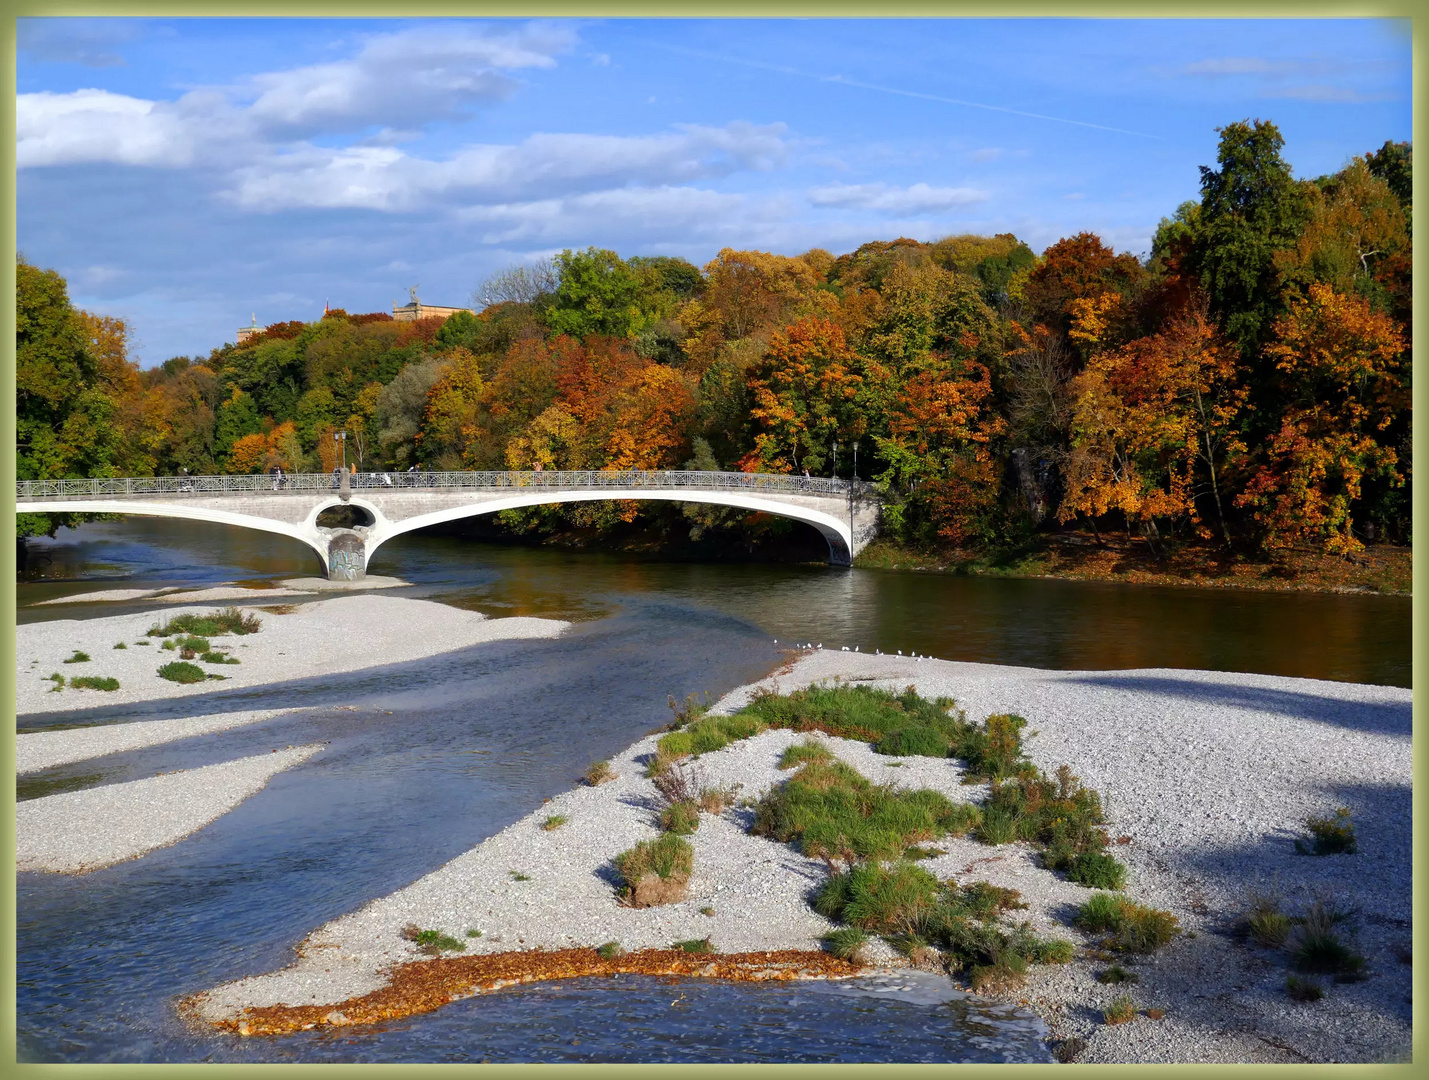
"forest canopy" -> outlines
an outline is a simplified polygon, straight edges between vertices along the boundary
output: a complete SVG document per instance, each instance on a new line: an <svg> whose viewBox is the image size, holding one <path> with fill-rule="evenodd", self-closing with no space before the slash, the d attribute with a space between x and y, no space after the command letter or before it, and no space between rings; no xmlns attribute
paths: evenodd
<svg viewBox="0 0 1429 1080"><path fill-rule="evenodd" d="M129 356L129 326L73 307L60 275L17 261L18 478L332 470L340 430L349 462L361 469L709 469L851 475L856 444L859 474L885 493L884 531L905 544L985 549L1022 543L1042 530L1126 528L1156 551L1187 540L1276 553L1310 549L1351 556L1367 542L1410 540L1411 146L1389 142L1326 177L1295 179L1274 123L1247 120L1222 127L1216 164L1201 168L1199 195L1161 220L1146 258L1115 251L1091 231L1060 239L1038 255L1012 234L875 241L838 256L818 248L795 256L725 248L705 265L590 248L501 273L478 289L482 311L408 322L332 309L317 321L276 323L248 340L141 371ZM611 527L639 516L654 528L751 534L762 522L732 510L592 503L507 514L519 528ZM52 532L62 517L25 515L19 533Z"/></svg>

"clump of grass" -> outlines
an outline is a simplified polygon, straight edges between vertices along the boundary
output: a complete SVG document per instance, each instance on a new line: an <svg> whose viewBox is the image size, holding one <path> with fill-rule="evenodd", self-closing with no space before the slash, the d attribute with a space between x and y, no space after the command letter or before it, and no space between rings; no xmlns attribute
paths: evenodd
<svg viewBox="0 0 1429 1080"><path fill-rule="evenodd" d="M864 958L867 943L869 939L866 932L856 927L842 927L823 937L822 942L826 950L837 958L854 963L861 963Z"/></svg>
<svg viewBox="0 0 1429 1080"><path fill-rule="evenodd" d="M1295 974L1289 974L1285 984L1287 995L1293 1000L1301 1002L1316 1002L1324 997L1324 989L1318 981L1312 978L1305 978Z"/></svg>
<svg viewBox="0 0 1429 1080"><path fill-rule="evenodd" d="M419 932L413 940L421 951L430 955L438 955L444 952L454 952L465 951L466 947L465 943L461 940L434 929L427 929Z"/></svg>
<svg viewBox="0 0 1429 1080"><path fill-rule="evenodd" d="M92 659L89 655L79 650L75 650L71 657L63 660L62 663L69 664L87 662Z"/></svg>
<svg viewBox="0 0 1429 1080"><path fill-rule="evenodd" d="M1138 1008L1132 998L1128 995L1121 995L1112 1001L1103 1011L1104 1022L1108 1025L1115 1025L1128 1022L1135 1018Z"/></svg>
<svg viewBox="0 0 1429 1080"><path fill-rule="evenodd" d="M947 854L946 850L938 848L915 845L905 849L904 857L911 860L920 861L935 858Z"/></svg>
<svg viewBox="0 0 1429 1080"><path fill-rule="evenodd" d="M128 646L125 642L121 641L112 646L114 650L126 650Z"/></svg>
<svg viewBox="0 0 1429 1080"><path fill-rule="evenodd" d="M768 727L757 718L741 714L730 716L715 716L701 714L691 718L678 729L662 737L657 744L657 757L672 760L714 752L732 743L760 733Z"/></svg>
<svg viewBox="0 0 1429 1080"><path fill-rule="evenodd" d="M197 653L210 650L211 644L207 638L195 635L184 635L176 639L180 650L190 650Z"/></svg>
<svg viewBox="0 0 1429 1080"><path fill-rule="evenodd" d="M688 842L676 834L667 832L654 841L642 841L632 848L615 856L614 865L622 881L621 900L630 907L647 907L676 902L685 896L693 862L693 850Z"/></svg>
<svg viewBox="0 0 1429 1080"><path fill-rule="evenodd" d="M671 946L675 949L698 954L706 954L715 952L709 937L699 939L692 939L676 942Z"/></svg>
<svg viewBox="0 0 1429 1080"><path fill-rule="evenodd" d="M74 688L94 689L104 691L113 691L120 688L120 683L116 678L110 677L88 676L78 676L71 679L69 685Z"/></svg>
<svg viewBox="0 0 1429 1080"><path fill-rule="evenodd" d="M778 763L778 768L782 770L792 769L809 762L815 762L826 764L833 760L834 756L828 748L810 739L798 744L792 744L785 749Z"/></svg>
<svg viewBox="0 0 1429 1080"><path fill-rule="evenodd" d="M1127 970L1119 965L1112 965L1096 974L1095 978L1099 982L1105 984L1135 983L1139 981L1139 976L1135 973Z"/></svg>
<svg viewBox="0 0 1429 1080"><path fill-rule="evenodd" d="M146 640L141 640L136 642L136 646L150 646L152 643ZM116 646L117 648L121 646Z"/></svg>
<svg viewBox="0 0 1429 1080"><path fill-rule="evenodd" d="M681 801L666 806L659 815L659 827L665 832L680 835L688 835L693 833L699 828L699 808L693 801Z"/></svg>
<svg viewBox="0 0 1429 1080"><path fill-rule="evenodd" d="M1009 950L998 955L992 963L972 967L970 974L970 983L975 992L984 994L1003 993L1019 988L1025 983L1028 962L1026 958L1015 952Z"/></svg>
<svg viewBox="0 0 1429 1080"><path fill-rule="evenodd" d="M624 950L618 941L609 941L597 947L596 952L604 959L608 960L617 958L624 954Z"/></svg>
<svg viewBox="0 0 1429 1080"><path fill-rule="evenodd" d="M238 664L242 662L239 659L222 652L210 650L203 652L199 659L205 663L216 664Z"/></svg>
<svg viewBox="0 0 1429 1080"><path fill-rule="evenodd" d="M731 787L702 787L695 800L701 810L712 815L719 815L735 803L736 795L736 790L739 785Z"/></svg>
<svg viewBox="0 0 1429 1080"><path fill-rule="evenodd" d="M1363 977L1366 960L1339 937L1336 925L1346 917L1330 910L1323 901L1317 900L1299 919L1287 943L1291 951L1292 962L1297 969L1305 973L1334 975L1338 981L1356 981Z"/></svg>
<svg viewBox="0 0 1429 1080"><path fill-rule="evenodd" d="M1302 854L1320 856L1336 854L1353 854L1357 852L1357 840L1349 809L1341 806L1331 818L1310 818L1304 823L1311 834L1310 842L1298 838L1295 842L1296 850Z"/></svg>
<svg viewBox="0 0 1429 1080"><path fill-rule="evenodd" d="M187 684L203 681L208 677L204 671L195 664L183 660L170 662L161 666L158 670L159 677L178 683Z"/></svg>
<svg viewBox="0 0 1429 1080"><path fill-rule="evenodd" d="M1163 1019L1166 1014L1166 1010L1161 1008L1148 1008L1143 1010L1143 1015L1154 1021Z"/></svg>
<svg viewBox="0 0 1429 1080"><path fill-rule="evenodd" d="M591 763L582 778L589 786L597 786L615 779L617 775L613 770L608 760L599 760Z"/></svg>
<svg viewBox="0 0 1429 1080"><path fill-rule="evenodd" d="M1243 928L1250 939L1258 945L1269 948L1279 948L1284 946L1289 937L1293 924L1291 917L1281 911L1279 898L1270 894L1252 893L1250 907L1243 920Z"/></svg>
<svg viewBox="0 0 1429 1080"><path fill-rule="evenodd" d="M161 647L166 650L173 651L178 648L176 640L167 639L161 642Z"/></svg>
<svg viewBox="0 0 1429 1080"><path fill-rule="evenodd" d="M476 939L483 936L483 932L480 929L472 928L466 931L466 937L470 939Z"/></svg>
<svg viewBox="0 0 1429 1080"><path fill-rule="evenodd" d="M261 620L253 614L244 614L236 607L231 606L203 614L189 612L174 616L161 625L156 623L146 632L149 637L167 637L180 634L185 634L209 637L231 634L240 636L258 632L261 627Z"/></svg>
<svg viewBox="0 0 1429 1080"><path fill-rule="evenodd" d="M699 908L701 914L712 918L715 914L715 908L708 906Z"/></svg>
<svg viewBox="0 0 1429 1080"><path fill-rule="evenodd" d="M842 761L806 762L793 777L768 792L757 804L752 833L795 845L804 855L828 860L895 859L910 845L949 834L963 835L977 822L978 810L966 804L954 804L940 793L930 790L900 791L888 786L876 786Z"/></svg>
<svg viewBox="0 0 1429 1080"><path fill-rule="evenodd" d="M1100 797L1096 791L1086 788L1065 764L1049 778L1030 766L1020 775L1005 781L994 780L983 813L983 823L977 837L985 843L1005 843L1017 838L1042 847L1042 861L1049 869L1066 871L1071 878L1096 887L1119 887L1125 880L1126 868L1105 852L1109 844Z"/></svg>
<svg viewBox="0 0 1429 1080"><path fill-rule="evenodd" d="M935 960L929 953L935 948L943 950L943 961L949 968L968 970L975 988L989 992L1020 986L1029 963L1065 963L1073 958L1071 942L1037 939L1025 924L1009 930L1000 922L1005 913L1025 907L1017 891L980 882L964 886L942 883L922 868L906 861L885 865L867 861L830 876L814 899L815 911L859 931L884 934L904 955Z"/></svg>
<svg viewBox="0 0 1429 1080"><path fill-rule="evenodd" d="M1068 880L1092 888L1107 890L1120 890L1125 883L1128 868L1113 857L1103 852L1087 851L1075 856L1066 871Z"/></svg>
<svg viewBox="0 0 1429 1080"><path fill-rule="evenodd" d="M1095 894L1084 903L1073 919L1074 925L1090 933L1107 933L1107 946L1120 951L1131 953L1150 953L1168 943L1179 930L1179 921L1173 914L1148 907L1118 895L1103 892Z"/></svg>
<svg viewBox="0 0 1429 1080"><path fill-rule="evenodd" d="M541 823L541 828L546 831L553 831L559 828L568 822L569 818L564 815L550 815Z"/></svg>
<svg viewBox="0 0 1429 1080"><path fill-rule="evenodd" d="M675 759L670 759L665 767L652 777L652 781L662 805L668 806L678 803L694 803L697 799L704 778L697 766L679 766Z"/></svg>
<svg viewBox="0 0 1429 1080"><path fill-rule="evenodd" d="M526 874L523 872L513 870L514 871L510 871L511 880L524 882L533 880L531 876Z"/></svg>
<svg viewBox="0 0 1429 1080"><path fill-rule="evenodd" d="M48 676L46 681L53 681L56 685L53 689L57 690L62 689L66 681L66 677L62 674L56 672Z"/></svg>

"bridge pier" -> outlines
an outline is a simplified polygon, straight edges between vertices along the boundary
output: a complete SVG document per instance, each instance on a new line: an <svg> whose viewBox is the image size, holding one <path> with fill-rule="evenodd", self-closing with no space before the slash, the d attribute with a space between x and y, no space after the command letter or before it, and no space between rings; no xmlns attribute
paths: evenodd
<svg viewBox="0 0 1429 1080"><path fill-rule="evenodd" d="M327 576L330 581L361 581L366 577L367 547L366 538L354 529L332 530L328 543Z"/></svg>

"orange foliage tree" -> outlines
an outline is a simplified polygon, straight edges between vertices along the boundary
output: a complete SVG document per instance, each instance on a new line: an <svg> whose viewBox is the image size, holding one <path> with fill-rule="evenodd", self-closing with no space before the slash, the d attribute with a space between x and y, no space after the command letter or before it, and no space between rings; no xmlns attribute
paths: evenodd
<svg viewBox="0 0 1429 1080"><path fill-rule="evenodd" d="M1239 457L1243 449L1234 432L1246 399L1232 350L1220 341L1203 314L1197 312L1182 318L1165 331L1092 356L1085 371L1073 381L1072 446L1066 469L1066 491L1057 517L1064 522L1081 513L1093 520L1113 510L1122 511L1129 526L1138 524L1154 549L1159 519L1189 518L1206 536L1196 498L1202 485L1214 504L1222 537L1229 543L1221 498L1226 459Z"/></svg>
<svg viewBox="0 0 1429 1080"><path fill-rule="evenodd" d="M852 407L862 382L860 358L848 347L842 328L828 320L812 317L801 320L772 336L768 353L748 370L748 384L753 402L751 414L761 430L755 436L753 450L738 463L743 471L754 471L759 466L785 473L806 463L816 470L824 460L824 452L836 438L860 435L860 425Z"/></svg>
<svg viewBox="0 0 1429 1080"><path fill-rule="evenodd" d="M1392 318L1374 311L1364 298L1343 295L1325 284L1311 284L1306 300L1295 304L1275 323L1275 339L1264 349L1280 373L1289 402L1278 430L1267 445L1265 459L1235 502L1250 509L1271 551L1283 551L1304 543L1316 543L1331 554L1352 555L1364 546L1353 532L1354 513L1366 478L1386 478L1392 487L1403 483L1398 452L1385 438L1388 429L1409 407L1404 337Z"/></svg>

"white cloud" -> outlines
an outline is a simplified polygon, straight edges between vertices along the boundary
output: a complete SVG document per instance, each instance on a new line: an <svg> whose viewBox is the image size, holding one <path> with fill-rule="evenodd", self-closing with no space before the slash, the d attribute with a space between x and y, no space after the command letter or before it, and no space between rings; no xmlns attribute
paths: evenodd
<svg viewBox="0 0 1429 1080"><path fill-rule="evenodd" d="M784 125L759 126L736 122L721 128L687 125L670 133L634 137L568 134L535 134L520 144L471 146L442 161L413 157L392 146L364 146L334 149L305 146L237 170L227 197L244 208L263 211L307 207L405 211L427 205L438 195L456 196L470 203L536 202L543 195L560 196L631 184L663 185L729 174L739 170L772 168L785 158Z"/></svg>
<svg viewBox="0 0 1429 1080"><path fill-rule="evenodd" d="M921 182L907 187L894 187L880 182L871 184L853 185L837 183L813 189L809 193L810 201L818 206L853 207L895 213L915 213L950 209L986 201L989 197L986 192L970 188L937 188Z"/></svg>
<svg viewBox="0 0 1429 1080"><path fill-rule="evenodd" d="M191 126L173 106L96 89L84 89L68 93L42 92L16 95L17 163L18 168L85 162L107 162L129 165L173 166L190 164L195 143Z"/></svg>
<svg viewBox="0 0 1429 1080"><path fill-rule="evenodd" d="M516 85L503 71L554 66L556 56L572 49L576 38L568 27L550 23L533 23L516 30L495 32L486 29L426 27L371 38L353 59L252 76L245 89L254 95L246 115L261 128L290 136L359 130L372 125L403 127L451 117L470 105L505 99Z"/></svg>
<svg viewBox="0 0 1429 1080"><path fill-rule="evenodd" d="M463 221L489 226L490 230L480 237L483 244L529 242L619 230L624 237L642 233L663 234L672 229L698 234L728 225L732 218L742 217L750 207L744 196L689 187L663 186L596 191L565 198L472 207L460 213Z"/></svg>

